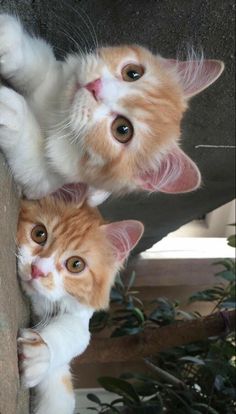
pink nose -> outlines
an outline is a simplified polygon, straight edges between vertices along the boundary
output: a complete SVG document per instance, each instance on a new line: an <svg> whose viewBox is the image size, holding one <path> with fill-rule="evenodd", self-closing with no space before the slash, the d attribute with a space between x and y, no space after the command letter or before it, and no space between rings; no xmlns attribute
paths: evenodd
<svg viewBox="0 0 236 414"><path fill-rule="evenodd" d="M98 79L85 85L85 87L88 91L92 93L95 99L98 100L101 89L101 81L102 80Z"/></svg>
<svg viewBox="0 0 236 414"><path fill-rule="evenodd" d="M45 275L36 265L32 264L31 267L31 275L33 279L39 278L40 277L44 277Z"/></svg>

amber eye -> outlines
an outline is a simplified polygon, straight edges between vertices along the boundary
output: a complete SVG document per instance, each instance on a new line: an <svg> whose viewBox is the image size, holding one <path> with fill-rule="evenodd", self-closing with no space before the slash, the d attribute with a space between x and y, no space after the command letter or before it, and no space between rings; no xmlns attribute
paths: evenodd
<svg viewBox="0 0 236 414"><path fill-rule="evenodd" d="M48 234L47 233L46 227L44 225L38 224L33 228L31 232L31 236L32 240L38 244L43 245L46 243Z"/></svg>
<svg viewBox="0 0 236 414"><path fill-rule="evenodd" d="M69 272L74 273L79 273L83 271L85 267L86 266L84 261L81 257L75 256L68 258L66 262L66 267Z"/></svg>
<svg viewBox="0 0 236 414"><path fill-rule="evenodd" d="M126 118L122 116L118 116L113 122L111 127L112 133L115 139L120 142L122 143L126 143L132 138L134 130L132 124Z"/></svg>
<svg viewBox="0 0 236 414"><path fill-rule="evenodd" d="M121 72L123 80L128 82L132 82L136 81L142 77L144 73L144 69L142 66L134 64L128 64L123 68Z"/></svg>

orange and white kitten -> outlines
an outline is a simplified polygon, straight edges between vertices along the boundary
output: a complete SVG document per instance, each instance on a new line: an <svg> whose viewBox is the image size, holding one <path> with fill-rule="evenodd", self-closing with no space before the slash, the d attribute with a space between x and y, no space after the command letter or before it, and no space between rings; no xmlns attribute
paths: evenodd
<svg viewBox="0 0 236 414"><path fill-rule="evenodd" d="M63 61L57 61L50 46L43 40L29 35L24 30L21 24L15 17L4 14L0 16L0 74L16 91L2 86L0 90L0 146L5 154L15 179L21 186L27 198L39 198L68 183L83 182L90 186L90 204L98 204L106 198L109 193L122 194L138 190L159 191L171 193L186 192L198 188L201 180L200 173L196 165L178 146L181 120L188 106L189 99L211 85L222 73L224 66L222 62L215 60L198 60L180 61L165 59L140 46L103 47L90 54L71 54Z"/></svg>
<svg viewBox="0 0 236 414"><path fill-rule="evenodd" d="M38 320L38 324L32 329L22 329L18 339L19 353L23 382L26 387L36 387L36 404L33 412L37 414L73 414L75 404L69 364L72 358L81 354L87 347L90 339L89 326L89 321L94 311L108 307L110 289L113 283L116 273L122 266L130 251L136 244L142 235L144 226L138 221L130 220L106 224L96 209L90 207L84 202L77 204L49 196L39 201L22 201L19 219L17 236L18 248L18 270L22 287L31 300L33 311Z"/></svg>

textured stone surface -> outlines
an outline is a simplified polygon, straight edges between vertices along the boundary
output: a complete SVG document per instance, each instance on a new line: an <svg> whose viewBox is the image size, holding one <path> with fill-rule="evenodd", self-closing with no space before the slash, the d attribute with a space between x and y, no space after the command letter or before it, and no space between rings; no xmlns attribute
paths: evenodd
<svg viewBox="0 0 236 414"><path fill-rule="evenodd" d="M0 414L28 414L28 397L27 393L20 389L17 359L17 351L16 342L17 332L20 327L26 326L28 315L27 308L21 294L16 276L15 237L18 209L18 201L14 191L12 181L7 171L4 161L0 153L0 385Z"/></svg>

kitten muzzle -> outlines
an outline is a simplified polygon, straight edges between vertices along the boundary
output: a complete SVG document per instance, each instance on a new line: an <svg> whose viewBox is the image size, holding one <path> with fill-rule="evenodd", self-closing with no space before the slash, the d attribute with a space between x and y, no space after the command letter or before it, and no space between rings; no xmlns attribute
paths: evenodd
<svg viewBox="0 0 236 414"><path fill-rule="evenodd" d="M36 266L37 265L32 264L31 267L31 273L32 279L36 279L42 277L46 277L46 275L42 272L43 271Z"/></svg>
<svg viewBox="0 0 236 414"><path fill-rule="evenodd" d="M98 101L101 89L101 79L96 79L96 80L89 83L85 85L85 88L92 94L96 101Z"/></svg>

